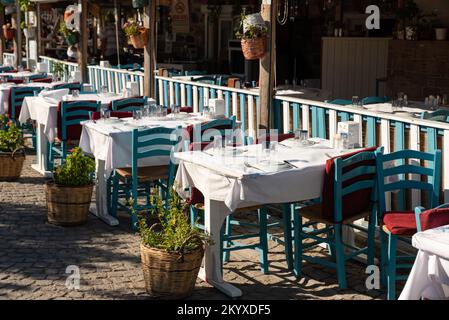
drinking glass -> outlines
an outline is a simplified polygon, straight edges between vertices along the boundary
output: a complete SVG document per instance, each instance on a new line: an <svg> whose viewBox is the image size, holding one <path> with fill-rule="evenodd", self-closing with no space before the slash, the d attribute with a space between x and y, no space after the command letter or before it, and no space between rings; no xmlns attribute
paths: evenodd
<svg viewBox="0 0 449 320"><path fill-rule="evenodd" d="M300 143L305 144L307 143L309 135L307 130L300 130L300 132L299 139Z"/></svg>
<svg viewBox="0 0 449 320"><path fill-rule="evenodd" d="M101 119L106 120L110 118L110 110L107 108L101 108Z"/></svg>
<svg viewBox="0 0 449 320"><path fill-rule="evenodd" d="M150 105L146 104L143 106L143 110L142 114L143 118L147 118L150 117L151 112L150 109Z"/></svg>
<svg viewBox="0 0 449 320"><path fill-rule="evenodd" d="M353 107L358 107L360 103L360 98L357 96L353 96L352 99L352 103Z"/></svg>
<svg viewBox="0 0 449 320"><path fill-rule="evenodd" d="M203 116L205 117L209 116L210 112L209 108L208 106L204 106L203 109Z"/></svg>
<svg viewBox="0 0 449 320"><path fill-rule="evenodd" d="M72 97L74 98L78 98L80 94L80 91L78 90L73 90L72 93Z"/></svg>
<svg viewBox="0 0 449 320"><path fill-rule="evenodd" d="M108 93L108 87L106 85L102 85L104 86L101 86L101 92L105 97Z"/></svg>
<svg viewBox="0 0 449 320"><path fill-rule="evenodd" d="M168 113L168 112L167 108L162 106L161 109L161 117L166 117Z"/></svg>
<svg viewBox="0 0 449 320"><path fill-rule="evenodd" d="M270 141L269 147L270 153L270 163L276 163L277 161L278 155L279 145L278 141Z"/></svg>
<svg viewBox="0 0 449 320"><path fill-rule="evenodd" d="M179 107L177 105L173 104L172 106L171 104L171 111L175 119L176 117L177 119L180 109L179 111Z"/></svg>
<svg viewBox="0 0 449 320"><path fill-rule="evenodd" d="M142 110L133 110L133 120L136 120L137 121L141 119L142 117Z"/></svg>

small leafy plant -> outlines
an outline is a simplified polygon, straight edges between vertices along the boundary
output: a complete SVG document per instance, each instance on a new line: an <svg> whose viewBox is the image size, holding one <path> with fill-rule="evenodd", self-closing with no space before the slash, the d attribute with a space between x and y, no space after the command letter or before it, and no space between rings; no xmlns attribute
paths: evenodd
<svg viewBox="0 0 449 320"><path fill-rule="evenodd" d="M3 116L1 120L2 129L0 132L0 152L16 154L15 153L20 150L23 150L23 138L21 133L19 129L15 124L10 121L5 122L6 120Z"/></svg>
<svg viewBox="0 0 449 320"><path fill-rule="evenodd" d="M246 10L243 10L241 14L239 27L235 34L235 36L239 39L244 39L248 40L260 38L266 36L268 33L268 26L254 25L249 24L245 26L246 20L247 19Z"/></svg>
<svg viewBox="0 0 449 320"><path fill-rule="evenodd" d="M140 23L133 19L129 19L123 26L123 28L124 32L127 37L133 36L137 36L141 34L145 29L144 27L140 25Z"/></svg>
<svg viewBox="0 0 449 320"><path fill-rule="evenodd" d="M72 153L68 156L62 166L57 167L54 172L54 180L56 184L60 185L76 187L81 186L85 186L93 183L94 176L95 170L95 162L90 158L84 155L81 148L78 147L73 149Z"/></svg>
<svg viewBox="0 0 449 320"><path fill-rule="evenodd" d="M203 232L197 228L191 226L187 214L187 205L182 203L180 197L174 192L173 192L167 209L164 209L161 199L158 195L151 196L151 202L153 206L152 215L157 216L160 223L149 227L144 217L139 217L139 231L143 244L148 247L164 250L168 252L178 252L184 249L184 252L190 252L197 249L205 243L210 243L209 237Z"/></svg>

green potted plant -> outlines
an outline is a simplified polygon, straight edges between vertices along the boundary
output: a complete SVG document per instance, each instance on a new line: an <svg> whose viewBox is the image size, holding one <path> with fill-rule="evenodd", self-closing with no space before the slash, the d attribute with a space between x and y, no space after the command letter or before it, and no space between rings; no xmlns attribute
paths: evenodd
<svg viewBox="0 0 449 320"><path fill-rule="evenodd" d="M71 226L83 224L87 222L92 195L94 184L95 162L90 158L84 155L80 147L72 149L72 152L61 166L55 168L53 175L53 181L48 182L45 187L48 213L48 223L64 226Z"/></svg>
<svg viewBox="0 0 449 320"><path fill-rule="evenodd" d="M148 5L149 5L149 1L147 0L132 0L132 4L133 8L137 9L142 8Z"/></svg>
<svg viewBox="0 0 449 320"><path fill-rule="evenodd" d="M193 291L204 254L204 245L210 243L209 237L202 231L190 225L187 213L187 205L183 204L174 191L166 209L158 195L152 196L151 201L153 205L152 218L156 217L159 222L149 226L145 217L139 217L139 233L141 237L141 259L146 289L151 296L169 299L181 299L189 296Z"/></svg>
<svg viewBox="0 0 449 320"><path fill-rule="evenodd" d="M268 29L266 25L261 18L260 14L250 15L246 15L246 11L244 9L241 15L239 28L235 34L237 38L241 40L241 44L243 53L246 60L256 60L262 58L265 54L267 46L267 39Z"/></svg>
<svg viewBox="0 0 449 320"><path fill-rule="evenodd" d="M71 30L69 29L64 21L63 20L60 24L59 32L64 38L67 44L67 45L71 46L76 44L79 43L80 35L81 34L77 31Z"/></svg>
<svg viewBox="0 0 449 320"><path fill-rule="evenodd" d="M125 34L130 40L134 48L139 49L143 49L146 45L148 43L149 37L149 29L142 26L140 23L133 19L130 19L124 24L123 29Z"/></svg>
<svg viewBox="0 0 449 320"><path fill-rule="evenodd" d="M1 114L0 119L0 181L12 181L17 180L20 176L25 158L25 154L23 144L23 138L19 128L5 116Z"/></svg>
<svg viewBox="0 0 449 320"><path fill-rule="evenodd" d="M62 80L65 72L65 68L63 63L59 62L54 62L52 65L51 70L51 74L52 74L55 81Z"/></svg>

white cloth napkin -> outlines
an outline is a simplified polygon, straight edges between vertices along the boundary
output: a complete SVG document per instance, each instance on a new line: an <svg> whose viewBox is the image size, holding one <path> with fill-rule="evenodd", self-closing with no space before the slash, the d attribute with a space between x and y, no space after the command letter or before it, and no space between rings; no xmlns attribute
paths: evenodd
<svg viewBox="0 0 449 320"><path fill-rule="evenodd" d="M58 102L62 101L63 97L69 94L70 90L68 89L57 89L59 90L42 91L39 95L39 96L47 99L49 98Z"/></svg>

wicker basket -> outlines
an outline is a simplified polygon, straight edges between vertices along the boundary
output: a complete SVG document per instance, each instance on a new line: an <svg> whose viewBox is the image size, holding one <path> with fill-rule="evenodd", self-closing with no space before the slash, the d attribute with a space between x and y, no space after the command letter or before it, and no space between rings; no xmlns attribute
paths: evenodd
<svg viewBox="0 0 449 320"><path fill-rule="evenodd" d="M74 226L83 224L87 222L92 195L93 189L93 185L89 185L80 187L73 187L56 185L54 182L47 183L45 188L46 192L48 215L47 215L49 223L62 226Z"/></svg>
<svg viewBox="0 0 449 320"><path fill-rule="evenodd" d="M241 45L244 56L246 60L256 60L261 58L265 55L267 44L267 37L266 36L262 37L253 39L242 39L241 41Z"/></svg>
<svg viewBox="0 0 449 320"><path fill-rule="evenodd" d="M147 28L142 28L144 29L140 29L140 34L136 36L130 36L130 39L132 44L135 49L144 49L149 40L149 29Z"/></svg>
<svg viewBox="0 0 449 320"><path fill-rule="evenodd" d="M23 165L25 158L25 152L16 152L13 156L12 153L0 153L0 181L14 181L20 178L21 173Z"/></svg>
<svg viewBox="0 0 449 320"><path fill-rule="evenodd" d="M188 297L193 291L204 254L203 246L199 246L198 249L188 253L181 254L177 252L167 252L163 250L150 248L141 243L141 259L146 289L151 296L166 299L180 299Z"/></svg>

